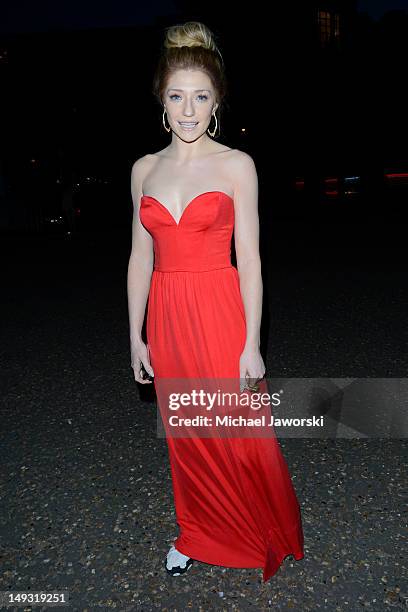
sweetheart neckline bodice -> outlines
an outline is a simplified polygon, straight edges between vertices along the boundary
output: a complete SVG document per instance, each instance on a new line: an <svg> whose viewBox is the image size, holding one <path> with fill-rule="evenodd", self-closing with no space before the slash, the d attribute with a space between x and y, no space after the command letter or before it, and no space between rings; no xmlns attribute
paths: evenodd
<svg viewBox="0 0 408 612"><path fill-rule="evenodd" d="M206 191L199 194L192 198L187 204L184 208L178 222L174 217L168 208L159 200L153 196L145 194L141 195L141 200L147 198L152 200L160 205L167 213L171 218L176 226L179 227L182 220L187 210L194 202L200 198L205 195L218 193L223 195L229 199L233 202L233 197L223 191L219 190L214 190L210 191Z"/></svg>

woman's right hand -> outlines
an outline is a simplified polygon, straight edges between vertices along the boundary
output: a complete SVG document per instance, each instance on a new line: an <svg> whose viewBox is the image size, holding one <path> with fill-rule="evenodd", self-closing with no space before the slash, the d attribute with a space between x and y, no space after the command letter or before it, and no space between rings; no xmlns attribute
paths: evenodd
<svg viewBox="0 0 408 612"><path fill-rule="evenodd" d="M143 341L141 341L137 343L132 343L131 348L131 367L133 368L134 372L135 381L144 384L150 384L154 381L142 378L142 364L149 375L154 376L154 372L152 367L150 363L148 347Z"/></svg>

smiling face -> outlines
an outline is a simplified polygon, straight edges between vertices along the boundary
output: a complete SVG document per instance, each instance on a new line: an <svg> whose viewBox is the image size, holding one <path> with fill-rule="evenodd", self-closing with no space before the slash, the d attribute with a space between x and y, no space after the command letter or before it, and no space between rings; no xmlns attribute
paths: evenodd
<svg viewBox="0 0 408 612"><path fill-rule="evenodd" d="M174 71L168 81L164 96L164 106L167 112L167 119L170 126L177 136L186 141L190 142L197 139L205 133L210 123L212 114L218 107L215 96L215 91L208 75L200 70L183 70Z"/></svg>

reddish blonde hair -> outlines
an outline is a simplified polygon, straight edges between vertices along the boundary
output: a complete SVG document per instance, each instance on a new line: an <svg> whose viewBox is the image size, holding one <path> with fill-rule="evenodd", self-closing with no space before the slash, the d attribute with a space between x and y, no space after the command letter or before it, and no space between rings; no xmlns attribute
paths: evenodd
<svg viewBox="0 0 408 612"><path fill-rule="evenodd" d="M201 70L209 76L215 91L215 95L218 106L216 114L220 112L223 101L227 93L227 85L224 64L222 56L215 41L215 37L211 30L201 22L190 21L183 24L179 24L166 28L163 48L153 80L153 93L162 107L169 76L174 72L181 69L188 69Z"/></svg>

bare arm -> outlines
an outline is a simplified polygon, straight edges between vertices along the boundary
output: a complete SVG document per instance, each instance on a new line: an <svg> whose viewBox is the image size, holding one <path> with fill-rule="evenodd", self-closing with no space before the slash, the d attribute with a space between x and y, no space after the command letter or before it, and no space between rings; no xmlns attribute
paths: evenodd
<svg viewBox="0 0 408 612"><path fill-rule="evenodd" d="M143 383L148 382L140 378L140 361L149 373L154 374L148 359L146 347L142 339L142 329L150 287L154 259L153 242L152 238L141 222L139 216L140 202L142 194L142 185L146 164L145 158L140 158L133 165L131 173L131 192L133 204L132 237L132 246L128 266L127 283L128 307L132 364L136 380Z"/></svg>
<svg viewBox="0 0 408 612"><path fill-rule="evenodd" d="M265 367L259 351L260 345L260 331L262 312L263 287L259 246L258 184L258 177L253 159L246 152L240 152L239 156L234 162L234 199L235 221L234 231L237 266L240 282L240 288L245 310L247 331L244 353L244 359L241 363L241 378L248 374L252 378L263 378L265 371Z"/></svg>

